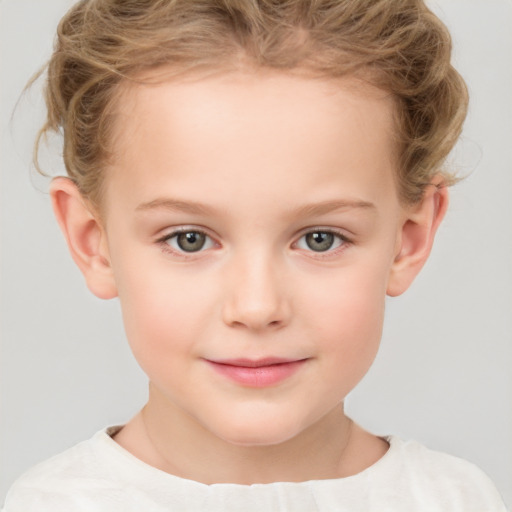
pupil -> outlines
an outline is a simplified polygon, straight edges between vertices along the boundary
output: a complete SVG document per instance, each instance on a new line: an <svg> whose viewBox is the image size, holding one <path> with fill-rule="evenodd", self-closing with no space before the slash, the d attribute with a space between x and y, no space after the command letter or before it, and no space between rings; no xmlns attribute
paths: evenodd
<svg viewBox="0 0 512 512"><path fill-rule="evenodd" d="M306 235L306 240L308 247L314 251L320 252L325 251L331 248L334 242L334 236L332 233L322 232L314 232Z"/></svg>
<svg viewBox="0 0 512 512"><path fill-rule="evenodd" d="M177 241L178 245L183 251L190 252L194 252L200 250L203 246L205 242L205 235L201 233L195 232L189 232L178 235Z"/></svg>

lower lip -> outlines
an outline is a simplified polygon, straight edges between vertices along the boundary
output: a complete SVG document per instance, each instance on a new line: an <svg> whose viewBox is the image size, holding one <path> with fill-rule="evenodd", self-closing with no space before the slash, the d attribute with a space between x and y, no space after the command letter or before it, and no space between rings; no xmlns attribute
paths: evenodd
<svg viewBox="0 0 512 512"><path fill-rule="evenodd" d="M302 365L307 361L305 360L288 362L257 367L248 367L217 363L212 361L207 361L213 369L222 375L239 384L249 387L259 388L268 387L279 383L288 378L298 371Z"/></svg>

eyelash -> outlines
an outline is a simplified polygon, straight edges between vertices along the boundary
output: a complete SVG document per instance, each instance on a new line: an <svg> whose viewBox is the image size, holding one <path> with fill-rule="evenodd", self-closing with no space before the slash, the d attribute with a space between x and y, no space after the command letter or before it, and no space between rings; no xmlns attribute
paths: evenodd
<svg viewBox="0 0 512 512"><path fill-rule="evenodd" d="M310 253L316 258L322 259L334 256L345 250L349 246L353 244L353 241L340 231L332 228L313 227L302 233L298 239L291 246L296 247L299 242L308 235L315 233L329 234L335 236L339 241L339 245L333 249L328 249L325 251L315 251L311 249L303 249L303 251ZM208 233L202 229L188 226L176 229L157 240L163 251L180 257L186 259L192 258L204 251L202 247L199 251L191 251L187 253L187 251L171 248L169 241L181 234L190 233L195 233L204 236L211 241L213 246L218 245Z"/></svg>

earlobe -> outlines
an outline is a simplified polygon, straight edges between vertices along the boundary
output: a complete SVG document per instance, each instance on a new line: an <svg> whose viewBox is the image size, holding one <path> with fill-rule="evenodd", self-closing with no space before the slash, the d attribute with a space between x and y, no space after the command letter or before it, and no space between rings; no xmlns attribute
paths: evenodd
<svg viewBox="0 0 512 512"><path fill-rule="evenodd" d="M105 231L92 208L84 198L77 187L69 178L60 177L52 180L50 187L50 193L53 209L59 225L65 237L72 257L84 276L88 287L93 294L100 298L109 299L117 296L117 291L112 270L109 259L108 249Z"/></svg>
<svg viewBox="0 0 512 512"><path fill-rule="evenodd" d="M398 296L406 291L427 260L432 248L436 232L446 212L448 205L448 191L441 178L437 176L426 189L422 201L406 210L401 228L399 248L391 269L387 290L388 296Z"/></svg>

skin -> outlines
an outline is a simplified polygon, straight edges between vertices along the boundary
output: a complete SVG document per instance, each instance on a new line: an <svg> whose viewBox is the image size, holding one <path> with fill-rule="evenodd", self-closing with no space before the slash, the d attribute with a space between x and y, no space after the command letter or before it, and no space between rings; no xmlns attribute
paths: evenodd
<svg viewBox="0 0 512 512"><path fill-rule="evenodd" d="M385 93L351 79L329 81L276 73L240 72L217 76L195 77L148 86L127 86L120 98L113 164L106 170L105 193L100 215L65 177L53 181L51 193L56 214L72 253L92 292L102 298L120 297L128 342L151 383L148 404L114 439L143 461L165 471L205 483L230 482L244 484L344 477L363 470L385 455L387 443L355 426L343 412L343 400L370 368L380 343L386 295L398 295L407 289L428 256L436 229L447 207L446 189L428 186L423 201L407 208L400 202L394 177L397 164L393 139L393 100ZM301 362L294 374L272 385L257 387L241 384L219 373L209 362L235 358L261 359L269 356ZM178 243L176 229L205 234L205 245L197 252L185 252ZM305 235L317 232L333 244L321 250Z"/></svg>

